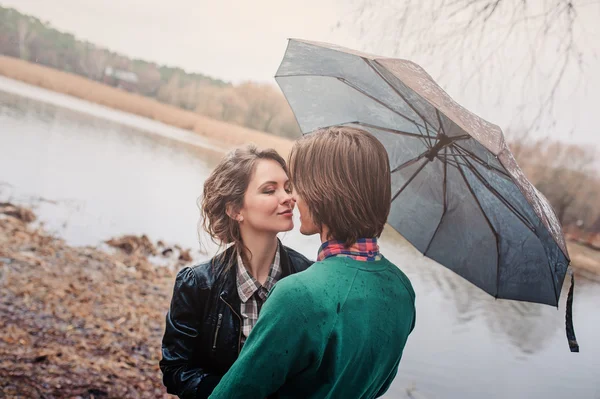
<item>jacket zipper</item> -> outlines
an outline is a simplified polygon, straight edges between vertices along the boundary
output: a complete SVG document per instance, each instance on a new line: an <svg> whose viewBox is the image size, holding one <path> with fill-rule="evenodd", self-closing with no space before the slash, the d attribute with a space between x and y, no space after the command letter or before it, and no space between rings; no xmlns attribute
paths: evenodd
<svg viewBox="0 0 600 399"><path fill-rule="evenodd" d="M216 349L217 339L220 327L221 327L222 319L223 316L221 312L218 316L218 318L216 330L213 343L213 350L215 350Z"/></svg>
<svg viewBox="0 0 600 399"><path fill-rule="evenodd" d="M242 320L240 316L238 314L232 307L229 303L224 300L222 296L218 297L231 309L232 313L236 315L238 318L240 322L239 330L238 349L238 354L240 353L241 349L241 344L242 324Z"/></svg>

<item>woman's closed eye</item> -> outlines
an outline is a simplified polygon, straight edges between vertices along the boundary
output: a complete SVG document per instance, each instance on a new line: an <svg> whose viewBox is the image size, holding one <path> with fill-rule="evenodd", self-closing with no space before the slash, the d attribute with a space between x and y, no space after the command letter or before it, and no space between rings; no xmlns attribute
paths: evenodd
<svg viewBox="0 0 600 399"><path fill-rule="evenodd" d="M262 193L265 194L271 195L276 193L278 187L268 186L262 189ZM286 193L291 195L293 191L291 185L290 187L289 185L285 187L284 190Z"/></svg>

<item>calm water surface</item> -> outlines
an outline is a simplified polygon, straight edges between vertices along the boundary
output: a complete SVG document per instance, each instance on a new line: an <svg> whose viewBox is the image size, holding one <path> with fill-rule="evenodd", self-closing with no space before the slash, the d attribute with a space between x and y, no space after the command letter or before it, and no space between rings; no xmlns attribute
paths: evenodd
<svg viewBox="0 0 600 399"><path fill-rule="evenodd" d="M207 258L215 248L208 245L208 255L199 251L197 199L201 192L203 182L220 156L216 147L189 132L0 77L0 201L9 200L33 205L45 226L75 245L95 245L113 236L124 234L146 234L154 241L159 239L192 248L198 260ZM541 305L495 300L434 262L423 257L400 236L390 229L381 238L382 252L409 276L417 294L417 326L410 338L396 378L385 398L581 398L600 399L600 283L579 278L576 288L574 307L575 328L582 352L574 355L569 352L564 333L564 302L568 286L564 288L559 309ZM294 231L281 236L284 243L314 259L319 243L316 237L305 237Z"/></svg>

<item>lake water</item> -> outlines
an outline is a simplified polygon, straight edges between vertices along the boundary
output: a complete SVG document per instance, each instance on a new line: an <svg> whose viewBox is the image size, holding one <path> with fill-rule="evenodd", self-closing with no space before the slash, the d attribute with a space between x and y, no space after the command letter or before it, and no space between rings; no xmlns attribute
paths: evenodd
<svg viewBox="0 0 600 399"><path fill-rule="evenodd" d="M76 245L96 245L111 237L123 234L146 234L154 241L159 239L191 248L198 260L208 258L215 247L207 245L208 254L199 251L197 228L199 213L196 203L204 180L221 155L216 146L191 133L138 117L0 77L0 200L31 204L47 228ZM542 305L495 300L456 275L421 255L398 234L388 228L381 239L382 252L409 276L417 294L417 325L408 342L396 379L385 398L600 398L600 283L578 278L575 292L574 322L582 353L570 354L564 331L564 304L568 287L564 286L559 309ZM315 237L305 237L295 230L281 236L284 243L314 259L320 241Z"/></svg>

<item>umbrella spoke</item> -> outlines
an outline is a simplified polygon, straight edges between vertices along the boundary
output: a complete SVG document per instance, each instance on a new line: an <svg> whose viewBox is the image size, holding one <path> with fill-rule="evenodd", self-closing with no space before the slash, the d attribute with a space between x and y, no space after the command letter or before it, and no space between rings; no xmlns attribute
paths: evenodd
<svg viewBox="0 0 600 399"><path fill-rule="evenodd" d="M364 127L369 128L380 130L389 133L396 134L409 137L418 138L426 148L430 149L433 146L429 144L429 137L422 135L417 134L398 130L389 128L386 128L379 126L357 121L356 122L352 122L348 123Z"/></svg>
<svg viewBox="0 0 600 399"><path fill-rule="evenodd" d="M447 165L448 164L444 163L444 171L443 190L443 207L445 213L447 206L447 200L446 196L447 188ZM444 149L444 154L448 154L447 153L448 148L446 146Z"/></svg>
<svg viewBox="0 0 600 399"><path fill-rule="evenodd" d="M342 77L324 75L304 74L295 74L293 75L286 75L280 77L305 77L322 76L331 78L336 79L344 84L357 91L363 95L378 103L380 105L392 112L412 123L416 126L419 131L421 131L419 127L424 128L429 132L426 126L424 126L418 122L396 110L390 106L373 96L363 90L346 79Z"/></svg>
<svg viewBox="0 0 600 399"><path fill-rule="evenodd" d="M464 166L464 164L459 162L453 161L448 161L447 164L456 168L461 168L459 167Z"/></svg>
<svg viewBox="0 0 600 399"><path fill-rule="evenodd" d="M436 108L436 114L440 128L439 129L443 135L447 135L447 134L443 126L441 115L439 109ZM452 136L452 140L455 141L464 140L472 138L469 134L463 134L465 135L456 136Z"/></svg>
<svg viewBox="0 0 600 399"><path fill-rule="evenodd" d="M394 169L389 173L394 173L407 167L414 164L415 163L422 159L429 151L429 150L418 155L418 157L412 159L405 162Z"/></svg>
<svg viewBox="0 0 600 399"><path fill-rule="evenodd" d="M466 135L454 136L452 137L453 141L460 141L465 140L472 139L472 136L465 134Z"/></svg>
<svg viewBox="0 0 600 399"><path fill-rule="evenodd" d="M389 133L415 138L419 139L426 148L430 148L427 141L425 137L418 134L392 129L357 121L349 122L338 124L323 126L318 127L321 129L325 129L334 126L349 126L354 125L363 127L368 129L369 128L383 131Z"/></svg>
<svg viewBox="0 0 600 399"><path fill-rule="evenodd" d="M359 87L342 77L334 77L339 81L362 94L367 97L376 102L385 108L391 111L410 122L414 124L417 128L421 125L418 122L396 110L382 101L371 95ZM302 76L300 75L289 75L292 76ZM311 74L306 76L312 76Z"/></svg>
<svg viewBox="0 0 600 399"><path fill-rule="evenodd" d="M424 138L425 136L427 141L423 141L426 146L426 147L430 148L433 147L433 143L431 141L431 136L427 135L424 135L422 131L421 132L421 128L417 125L417 128L421 134L422 134Z"/></svg>
<svg viewBox="0 0 600 399"><path fill-rule="evenodd" d="M468 155L464 154L441 154L437 153L437 158L444 162L448 162L450 164L454 166L460 165L464 165L465 164L459 162L459 160L466 161L464 160L468 159Z"/></svg>
<svg viewBox="0 0 600 399"><path fill-rule="evenodd" d="M443 177L443 211L435 231L430 240L423 254L426 256L441 226L447 211L447 197L446 199L447 193L447 163L443 162L444 166ZM445 147L444 152L446 155L447 151L447 147Z"/></svg>
<svg viewBox="0 0 600 399"><path fill-rule="evenodd" d="M437 157L441 159L439 160L449 160L463 159L466 157L462 155L450 154L438 154Z"/></svg>
<svg viewBox="0 0 600 399"><path fill-rule="evenodd" d="M499 236L496 230L489 219L482 206L473 189L469 183L466 177L462 168L458 166L458 170L466 185L474 199L482 214L494 236L496 241L497 258L497 262L496 267L497 268L496 275L496 290L495 297L498 297L499 284L500 256L500 243ZM451 151L454 152L454 148L451 148Z"/></svg>
<svg viewBox="0 0 600 399"><path fill-rule="evenodd" d="M395 92L401 97L404 101L422 120L425 126L425 128L429 136L429 130L427 127L427 121L423 115L419 112L417 110L405 96L386 78L372 65L372 61L363 58L369 67Z"/></svg>
<svg viewBox="0 0 600 399"><path fill-rule="evenodd" d="M476 162L490 170L494 171L506 178L511 180L511 177L505 172L495 167L490 165L472 152L457 144L452 144L462 155L470 158L476 161Z"/></svg>
<svg viewBox="0 0 600 399"><path fill-rule="evenodd" d="M444 129L443 126L439 110L436 107L436 114L439 124L439 129L441 132L441 133L445 135L446 134Z"/></svg>
<svg viewBox="0 0 600 399"><path fill-rule="evenodd" d="M415 172L403 185L396 193L392 198L391 201L392 203L402 192L412 181L424 168L428 163L428 160L425 160L423 163Z"/></svg>
<svg viewBox="0 0 600 399"><path fill-rule="evenodd" d="M449 154L446 150L443 155L438 153L436 157L441 161L445 163L458 168L460 164L461 165L463 164L458 161L460 160L464 161L464 157L462 155L454 154ZM444 147L445 150L450 147Z"/></svg>
<svg viewBox="0 0 600 399"><path fill-rule="evenodd" d="M350 123L370 128L378 129L386 132L400 135L418 138L424 139L428 137L427 136L409 132L388 128L383 127L362 122L357 121L355 122L348 122Z"/></svg>
<svg viewBox="0 0 600 399"><path fill-rule="evenodd" d="M491 187L483 177L480 177L478 172L467 160L466 162L468 167L482 183L493 194L502 202L507 206L510 211L512 208L504 198ZM522 216L516 209L513 213L523 222L525 226L531 230L535 234L535 228L531 227L529 223L525 219L521 219ZM554 274L551 268L549 262L548 264L549 270L553 288L556 298L558 298L558 293L556 290L556 286L554 283ZM474 193L472 188L467 181L462 168L459 168L462 176L481 209L483 210L480 205L478 200ZM499 268L497 274L497 290L498 292L499 280ZM497 246L500 244L496 232ZM498 260L499 262L500 255L499 246L498 249ZM486 219L487 221L487 214ZM496 295L497 298L497 292Z"/></svg>
<svg viewBox="0 0 600 399"><path fill-rule="evenodd" d="M523 215L506 199L494 188L488 182L480 173L469 161L468 159L465 159L465 164L484 186L497 198L506 206L508 210L514 214L527 228L535 234L535 228L527 219L524 215Z"/></svg>
<svg viewBox="0 0 600 399"><path fill-rule="evenodd" d="M340 81L355 90L367 97L376 102L382 106L398 115L417 126L419 126L418 122L399 112L375 97L369 94L365 91L352 83L346 79L341 77L336 77L336 79Z"/></svg>

